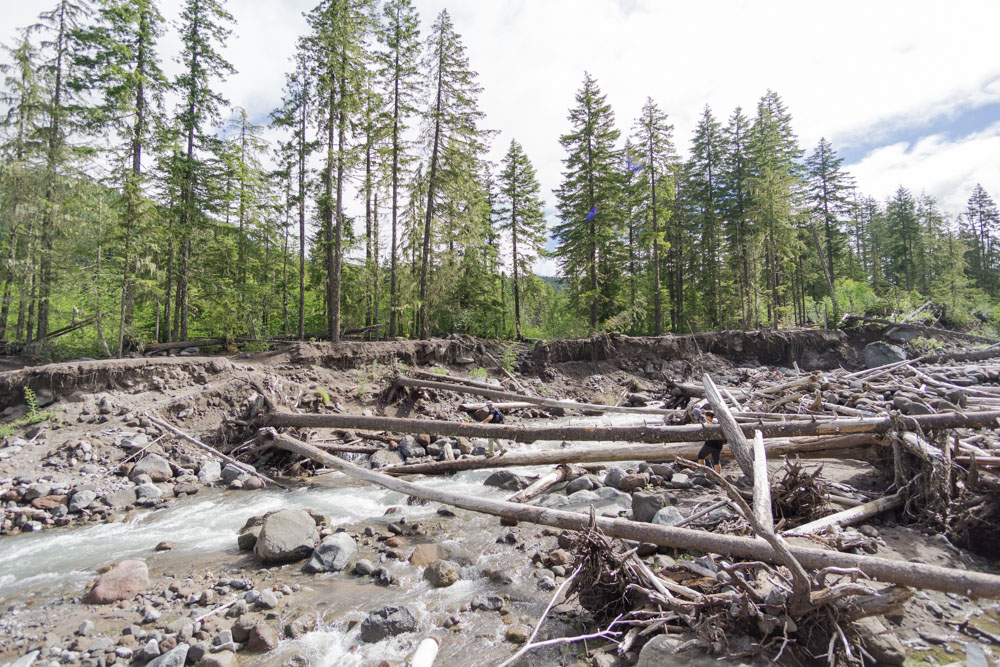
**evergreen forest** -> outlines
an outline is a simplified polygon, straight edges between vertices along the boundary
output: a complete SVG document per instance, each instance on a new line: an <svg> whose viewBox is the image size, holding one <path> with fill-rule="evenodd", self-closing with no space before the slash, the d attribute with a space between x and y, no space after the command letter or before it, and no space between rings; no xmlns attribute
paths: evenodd
<svg viewBox="0 0 1000 667"><path fill-rule="evenodd" d="M860 191L830 141L801 146L791 112L773 89L743 109L703 109L692 137L675 136L668 103L649 98L636 119L619 119L597 79L584 71L574 99L538 101L566 106L565 125L551 130L562 149L562 181L547 201L530 156L516 138L502 146L479 104L483 91L465 45L446 9L423 28L412 0L322 0L307 14L308 32L299 37L279 105L262 121L218 92L241 65L224 58L224 47L238 29L223 0L184 0L177 22L166 22L156 0L55 0L0 55L0 338L9 350L34 350L53 357L124 355L145 345L210 337L261 342L271 338L339 340L346 335L423 338L455 332L497 338L549 338L611 332L645 335L738 328L836 325L845 314L887 314L934 301L938 316L955 325L1000 329L1000 225L995 184L976 185L963 212L943 212L934 198L904 184L882 201ZM541 255L557 261L561 277L539 277L532 269ZM179 33L181 51L166 54L159 47L166 30ZM164 74L165 61L179 63L175 77Z"/></svg>

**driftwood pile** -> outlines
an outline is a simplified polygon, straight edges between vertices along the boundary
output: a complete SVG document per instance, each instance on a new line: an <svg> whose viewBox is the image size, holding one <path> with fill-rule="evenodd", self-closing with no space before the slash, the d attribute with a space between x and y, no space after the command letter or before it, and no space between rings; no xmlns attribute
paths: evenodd
<svg viewBox="0 0 1000 667"><path fill-rule="evenodd" d="M422 499L502 517L579 531L572 539L577 560L569 591L605 630L590 636L613 640L622 654L658 633L688 631L693 639L685 645L724 655L759 655L805 663L818 656L829 662L861 663L865 656L865 630L856 620L896 612L916 587L1000 600L1000 576L884 559L869 555L876 545L851 526L890 510L943 531L952 541L983 553L1000 545L1000 479L990 470L1000 466L1000 362L1000 346L983 350L928 356L853 373L842 371L785 374L764 370L744 371L739 386L719 386L706 374L700 383L673 383L664 399L646 407L593 405L544 398L468 379L422 373L396 378L394 391L426 391L476 396L501 402L511 408L632 413L639 424L628 426L533 426L327 414L294 414L272 409L261 416L256 452L281 450L333 470ZM578 514L524 504L554 485L584 473L580 465L615 461L673 462L673 470L685 467L724 489L727 497L671 526ZM505 502L465 496L404 481L399 476L545 464L557 467ZM378 442L399 443L399 434L419 435L435 454L375 472L333 455L339 445L326 442L321 449L296 437L297 430L340 429L344 451L358 453ZM873 461L891 482L882 496L873 497L822 479L822 467L802 463L804 458L853 458ZM693 461L703 440L724 438L742 473L742 488ZM539 451L511 451L495 458L473 454L466 438L494 438L523 442L572 440L592 444ZM655 573L636 555L640 543L707 554L694 561L680 561ZM688 424L691 406L701 402L714 411L719 424ZM736 522L705 521L723 503L736 511ZM649 465L644 480L652 487L668 482ZM789 538L807 536L824 548L798 547ZM778 470L768 474L766 456L787 458Z"/></svg>

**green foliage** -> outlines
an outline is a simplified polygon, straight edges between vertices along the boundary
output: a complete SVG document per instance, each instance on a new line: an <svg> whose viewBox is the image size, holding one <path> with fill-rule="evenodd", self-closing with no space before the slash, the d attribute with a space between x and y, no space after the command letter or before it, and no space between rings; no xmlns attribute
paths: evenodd
<svg viewBox="0 0 1000 667"><path fill-rule="evenodd" d="M26 386L23 390L25 402L28 408L28 412L24 415L7 424L0 425L0 437L10 437L15 433L17 429L33 425L47 421L55 416L55 412L45 411L40 411L37 404L36 394L31 388Z"/></svg>
<svg viewBox="0 0 1000 667"><path fill-rule="evenodd" d="M482 378L484 379L488 377L488 373L485 368L479 367L475 367L470 371L469 376L472 378Z"/></svg>
<svg viewBox="0 0 1000 667"><path fill-rule="evenodd" d="M513 372L515 368L517 360L517 351L515 345L511 344L507 344L502 347L499 359L501 367L509 373Z"/></svg>
<svg viewBox="0 0 1000 667"><path fill-rule="evenodd" d="M331 404L332 400L330 393L322 387L316 387L314 390L315 394L320 398L323 404L327 406Z"/></svg>

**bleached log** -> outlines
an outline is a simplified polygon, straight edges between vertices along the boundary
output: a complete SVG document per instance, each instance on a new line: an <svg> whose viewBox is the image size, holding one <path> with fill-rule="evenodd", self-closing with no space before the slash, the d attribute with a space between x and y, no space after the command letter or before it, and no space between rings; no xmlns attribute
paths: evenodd
<svg viewBox="0 0 1000 667"><path fill-rule="evenodd" d="M892 495L879 498L852 508L823 517L784 532L784 536L802 536L812 534L816 534L835 526L841 527L852 525L873 517L881 513L901 506L905 501L905 497L900 492Z"/></svg>
<svg viewBox="0 0 1000 667"><path fill-rule="evenodd" d="M754 481L754 458L753 447L746 437L733 416L729 408L709 374L705 373L703 377L703 382L707 397L714 410L717 419L733 452L734 457L743 473L749 480Z"/></svg>

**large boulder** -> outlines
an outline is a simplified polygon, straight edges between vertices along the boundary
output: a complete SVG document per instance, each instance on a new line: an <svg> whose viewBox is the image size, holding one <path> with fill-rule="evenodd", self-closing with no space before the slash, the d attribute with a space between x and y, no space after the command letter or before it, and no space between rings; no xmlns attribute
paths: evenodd
<svg viewBox="0 0 1000 667"><path fill-rule="evenodd" d="M437 560L426 567L423 574L423 578L429 582L432 587L441 588L450 586L458 581L461 577L459 569L456 563L446 560Z"/></svg>
<svg viewBox="0 0 1000 667"><path fill-rule="evenodd" d="M149 588L149 575L147 565L142 560L126 560L120 562L111 569L98 577L94 582L91 589L84 599L85 604L106 604L129 599Z"/></svg>
<svg viewBox="0 0 1000 667"><path fill-rule="evenodd" d="M135 465L130 472L130 479L134 480L143 474L148 475L152 482L163 482L173 478L173 472L168 461L162 457L156 454L147 454L140 459Z"/></svg>
<svg viewBox="0 0 1000 667"><path fill-rule="evenodd" d="M146 667L184 667L189 649L189 645L185 643L181 643L174 648L156 658L147 664Z"/></svg>
<svg viewBox="0 0 1000 667"><path fill-rule="evenodd" d="M370 455L369 460L371 468L374 469L395 465L403 463L403 459L401 455L395 451L387 449L381 449Z"/></svg>
<svg viewBox="0 0 1000 667"><path fill-rule="evenodd" d="M68 506L71 513L78 513L87 508L97 499L97 493L89 489L85 489L74 492L70 497Z"/></svg>
<svg viewBox="0 0 1000 667"><path fill-rule="evenodd" d="M345 569L357 550L355 541L348 533L340 532L325 538L321 544L316 547L304 568L307 573L333 572Z"/></svg>
<svg viewBox="0 0 1000 667"><path fill-rule="evenodd" d="M634 667L658 667L665 665L688 667L717 667L719 663L711 656L698 649L687 650L676 654L674 652L684 641L667 635L658 635L645 644L640 652L638 661ZM739 661L726 662L729 667L744 667L747 663Z"/></svg>
<svg viewBox="0 0 1000 667"><path fill-rule="evenodd" d="M417 458L425 456L427 452L425 448L421 446L415 437L411 435L405 435L397 447L397 451L404 460L412 458Z"/></svg>
<svg viewBox="0 0 1000 667"><path fill-rule="evenodd" d="M422 544L415 547L409 558L410 564L417 567L424 567L438 560L448 560L456 562L462 565L473 565L477 558L460 543L454 540L446 540L439 543L432 543Z"/></svg>
<svg viewBox="0 0 1000 667"><path fill-rule="evenodd" d="M137 493L135 487L127 487L116 491L106 493L103 498L104 503L113 508L121 508L130 505L134 505L137 500Z"/></svg>
<svg viewBox="0 0 1000 667"><path fill-rule="evenodd" d="M312 552L319 538L314 519L305 510L289 509L275 512L265 518L254 547L254 554L259 562L267 564L287 563L307 558Z"/></svg>
<svg viewBox="0 0 1000 667"><path fill-rule="evenodd" d="M264 521L271 513L263 515L253 516L248 519L238 532L237 540L239 549L245 551L253 550L262 527Z"/></svg>
<svg viewBox="0 0 1000 667"><path fill-rule="evenodd" d="M659 511L670 504L670 497L666 494L659 492L651 492L637 491L632 496L632 508L633 520L643 522L650 522Z"/></svg>
<svg viewBox="0 0 1000 667"><path fill-rule="evenodd" d="M360 631L362 641L370 643L377 642L389 637L416 630L416 618L414 614L407 606L387 606L369 614L361 623Z"/></svg>
<svg viewBox="0 0 1000 667"><path fill-rule="evenodd" d="M221 472L222 470L220 462L216 460L206 460L201 463L198 473L198 479L203 484L209 484L217 482L221 479Z"/></svg>
<svg viewBox="0 0 1000 667"><path fill-rule="evenodd" d="M497 470L484 480L484 485L497 487L504 490L511 491L519 491L529 486L531 482L525 477L511 472L507 470Z"/></svg>
<svg viewBox="0 0 1000 667"><path fill-rule="evenodd" d="M650 522L656 525L668 526L673 526L678 524L685 520L684 516L676 507L670 506L666 506L657 511Z"/></svg>
<svg viewBox="0 0 1000 667"><path fill-rule="evenodd" d="M893 363L899 362L906 359L906 355L903 349L895 345L882 342L875 342L867 345L864 349L864 353L865 363L867 368L874 368Z"/></svg>

